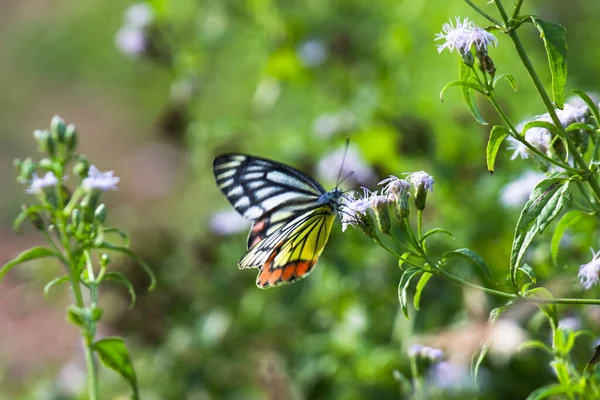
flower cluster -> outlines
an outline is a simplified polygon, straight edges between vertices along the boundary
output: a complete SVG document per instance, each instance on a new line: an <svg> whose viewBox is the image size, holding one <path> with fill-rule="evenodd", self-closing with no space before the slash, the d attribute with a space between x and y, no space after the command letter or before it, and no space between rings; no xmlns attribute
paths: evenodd
<svg viewBox="0 0 600 400"><path fill-rule="evenodd" d="M350 226L359 226L368 237L376 238L375 227L385 234L389 233L391 226L389 215L389 208L393 205L398 221L402 223L408 216L410 212L408 198L409 200L411 185L414 189L415 205L419 211L424 209L427 191L433 191L433 177L422 171L408 175L405 180L392 175L378 183L382 187L380 193L363 188L363 194L354 192L349 196L345 196L341 213L341 219L343 232Z"/></svg>
<svg viewBox="0 0 600 400"><path fill-rule="evenodd" d="M589 289L598 283L600 279L600 251L595 252L591 248L592 256L593 256L592 260L588 263L580 266L578 277L580 278L581 284L585 289Z"/></svg>

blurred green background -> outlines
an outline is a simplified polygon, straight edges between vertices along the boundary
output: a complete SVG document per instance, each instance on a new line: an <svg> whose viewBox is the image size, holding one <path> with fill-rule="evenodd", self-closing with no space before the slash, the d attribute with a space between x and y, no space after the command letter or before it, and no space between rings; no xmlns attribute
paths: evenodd
<svg viewBox="0 0 600 400"><path fill-rule="evenodd" d="M452 16L468 17L483 27L487 24L461 1L423 0L280 1L270 0L225 1L155 0L152 22L135 31L125 13L129 4L119 2L0 1L0 181L3 191L0 219L0 252L4 261L40 240L32 230L18 237L9 229L21 203L32 201L16 181L11 159L35 155L32 130L46 128L55 113L80 130L80 151L102 170L113 170L121 178L120 191L108 194L109 223L131 232L135 250L154 267L160 281L154 292L146 292L148 281L139 268L123 259L113 264L133 280L140 296L134 310L128 310L127 292L107 284L100 298L106 312L100 335L124 335L133 356L144 399L405 399L393 371L409 374L407 347L418 342L443 349L452 368L440 377L433 370L426 382L432 398L461 398L474 390L467 380L471 354L486 338L497 338L482 375L482 396L489 399L519 399L553 379L546 355L533 351L516 353L516 346L529 335L546 341L548 332L533 308L517 308L493 330L486 327L487 314L499 301L434 277L423 294L420 311L407 322L398 308L397 287L401 272L396 261L357 230L342 232L338 223L312 276L295 284L264 291L255 288L255 271L239 271L235 264L245 250L246 227L235 218L213 182L210 160L220 152L237 151L271 158L308 172L329 188L334 184L344 139L351 138L351 163L356 178L343 188L363 185L372 188L387 175L424 170L435 177L435 192L429 195L425 218L427 228L442 227L453 232L456 239L430 242L436 253L467 246L481 254L501 281L507 272L512 234L520 209L501 202L504 186L534 167L529 161L510 161L510 151L501 152L494 176L485 169L485 146L490 126L500 121L488 104L479 103L488 127L475 123L456 90L448 90L443 103L438 100L441 87L458 76L457 54L437 54L434 36ZM42 286L61 271L53 263L34 263L12 271L0 285L0 399L85 399L85 369L76 329L64 321L68 292L61 287L44 300ZM525 0L523 11L567 26L569 45L569 90L598 91L600 3L595 0ZM499 86L499 95L514 123L544 111L508 39L500 34L498 47L489 51L500 73L513 73L520 88L516 94L506 83ZM569 241L562 271L550 266L547 237L538 240L527 258L541 277L564 277L554 288L571 288L579 264L587 261L593 226ZM550 82L543 46L533 26L522 27L522 38L545 83ZM102 371L103 398L126 399L127 388L113 372ZM587 328L599 328L598 310L562 308L560 313ZM455 273L469 280L483 279L467 264L457 264ZM576 363L585 363L591 339L584 339ZM496 16L492 4L475 2Z"/></svg>

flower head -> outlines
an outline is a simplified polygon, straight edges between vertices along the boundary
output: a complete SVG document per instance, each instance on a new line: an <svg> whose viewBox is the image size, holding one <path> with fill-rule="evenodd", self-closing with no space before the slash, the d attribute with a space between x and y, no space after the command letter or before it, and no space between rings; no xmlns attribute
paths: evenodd
<svg viewBox="0 0 600 400"><path fill-rule="evenodd" d="M595 253L592 248L591 250L593 258L589 263L580 266L578 276L580 279L581 284L585 289L589 289L598 283L600 279L600 251Z"/></svg>
<svg viewBox="0 0 600 400"><path fill-rule="evenodd" d="M47 172L44 177L40 178L36 173L33 173L32 178L30 182L30 186L26 189L26 193L33 194L37 193L41 193L46 188L53 187L57 185L58 181L57 177L55 176L53 172Z"/></svg>
<svg viewBox="0 0 600 400"><path fill-rule="evenodd" d="M434 362L439 361L444 357L444 352L440 349L428 347L420 344L413 344L408 350L409 356L414 358L418 357L422 358L427 359Z"/></svg>
<svg viewBox="0 0 600 400"><path fill-rule="evenodd" d="M117 185L121 179L114 176L114 171L100 172L95 165L91 165L89 169L88 176L81 182L85 190L91 191L93 190L100 191L117 190Z"/></svg>
<svg viewBox="0 0 600 400"><path fill-rule="evenodd" d="M475 27L475 24L466 18L461 22L459 17L455 17L456 26L455 27L451 19L449 23L443 24L441 33L436 34L435 41L440 40L445 40L444 44L438 45L438 53L441 53L444 49L448 48L451 53L455 48L461 53L467 51L472 43L469 43L471 33Z"/></svg>
<svg viewBox="0 0 600 400"><path fill-rule="evenodd" d="M371 199L377 196L377 192L371 192L367 189L363 187L363 195L353 193L353 196L344 196L341 213L342 232L346 230L348 226L359 226L368 237L373 237L374 233L374 225L369 212Z"/></svg>
<svg viewBox="0 0 600 400"><path fill-rule="evenodd" d="M472 45L475 45L476 50L480 52L487 52L487 48L491 45L497 46L497 38L491 33L473 24L472 23L471 29L467 36L466 41L466 48L470 49Z"/></svg>
<svg viewBox="0 0 600 400"><path fill-rule="evenodd" d="M141 55L145 51L147 44L146 36L142 28L136 27L124 26L117 31L115 38L117 48L124 54L131 57L136 57Z"/></svg>
<svg viewBox="0 0 600 400"><path fill-rule="evenodd" d="M419 171L408 175L406 180L411 183L417 192L424 191L429 191L433 192L433 188L434 180L430 175L423 171Z"/></svg>
<svg viewBox="0 0 600 400"><path fill-rule="evenodd" d="M378 183L383 186L382 193L387 196L393 201L402 195L410 190L410 183L393 175L391 175Z"/></svg>

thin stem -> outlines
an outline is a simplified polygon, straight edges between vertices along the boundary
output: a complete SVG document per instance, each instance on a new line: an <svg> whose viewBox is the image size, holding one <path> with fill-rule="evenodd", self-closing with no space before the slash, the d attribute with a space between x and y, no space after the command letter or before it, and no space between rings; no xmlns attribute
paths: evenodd
<svg viewBox="0 0 600 400"><path fill-rule="evenodd" d="M516 295L488 288L469 282L457 277L442 269L438 273L443 276L454 282L464 286L480 290L493 295L497 296L512 299L516 299L520 297Z"/></svg>
<svg viewBox="0 0 600 400"><path fill-rule="evenodd" d="M418 215L417 232L417 236L419 241L421 240L422 236L422 214L423 214L422 210L418 210L417 215Z"/></svg>
<svg viewBox="0 0 600 400"><path fill-rule="evenodd" d="M465 0L466 3L478 13L485 18L494 24L495 26L499 28L503 28L502 23L486 13L472 2L473 1L467 0Z"/></svg>
<svg viewBox="0 0 600 400"><path fill-rule="evenodd" d="M389 233L385 234L397 245L403 249L405 251L411 254L411 255L418 256L414 251L394 237L394 236Z"/></svg>
<svg viewBox="0 0 600 400"><path fill-rule="evenodd" d="M375 242L378 244L385 250L389 253L403 262L417 268L423 269L423 266L422 266L402 257L402 256L398 254L385 245L377 236L376 238L374 238Z"/></svg>
<svg viewBox="0 0 600 400"><path fill-rule="evenodd" d="M554 124L560 131L575 162L581 169L585 178L589 184L597 200L600 200L600 186L581 155L577 150L575 145L569 137L556 113L554 106L524 48L515 29L507 31L513 43L516 50L531 78ZM493 0L506 25L508 25L508 17L500 0Z"/></svg>
<svg viewBox="0 0 600 400"><path fill-rule="evenodd" d="M415 394L415 399L422 399L423 389L423 384L418 368L416 358L415 356L410 356L410 366Z"/></svg>
<svg viewBox="0 0 600 400"><path fill-rule="evenodd" d="M523 144L532 152L538 156L542 158L548 162L558 166L572 173L577 174L581 172L573 168L567 164L560 161L554 159L542 152L525 140L517 130L508 117L494 96L493 92L490 92L488 98L504 122L509 128L512 133L514 138Z"/></svg>
<svg viewBox="0 0 600 400"><path fill-rule="evenodd" d="M516 6L515 4L515 8L513 12L512 19L514 19L518 18L522 4L523 4L523 0L518 0Z"/></svg>

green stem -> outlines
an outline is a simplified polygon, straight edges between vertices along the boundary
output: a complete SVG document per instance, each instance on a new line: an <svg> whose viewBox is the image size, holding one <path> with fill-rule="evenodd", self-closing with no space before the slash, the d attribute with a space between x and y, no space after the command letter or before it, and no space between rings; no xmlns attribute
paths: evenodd
<svg viewBox="0 0 600 400"><path fill-rule="evenodd" d="M81 291L81 287L77 261L73 255L70 240L66 230L68 214L64 213L64 200L61 187L57 184L56 193L59 207L56 213L57 221L56 226L59 238L64 251L63 257L67 262L67 269L76 306L81 309L85 308L85 302ZM96 362L95 362L93 349L94 333L89 331L87 328L82 328L82 336L84 348L84 353L88 375L88 388L90 400L99 400L99 388ZM58 174L59 182L62 182L63 174L61 169Z"/></svg>
<svg viewBox="0 0 600 400"><path fill-rule="evenodd" d="M486 13L472 2L473 1L467 0L465 0L466 3L478 13L485 18L491 22L498 28L502 28L502 23Z"/></svg>
<svg viewBox="0 0 600 400"><path fill-rule="evenodd" d="M418 216L417 221L418 219L417 226L417 233L418 241L421 241L422 235L422 214L423 214L422 210L418 210L417 215Z"/></svg>
<svg viewBox="0 0 600 400"><path fill-rule="evenodd" d="M455 276L444 270L440 270L439 274L454 282L464 286L480 290L493 295L497 296L512 299L516 299L520 297L516 295L484 287L464 280Z"/></svg>
<svg viewBox="0 0 600 400"><path fill-rule="evenodd" d="M518 18L523 1L524 0L518 0L516 6L515 4L515 8L513 12L512 19L514 19Z"/></svg>
<svg viewBox="0 0 600 400"><path fill-rule="evenodd" d="M513 137L528 148L532 152L546 161L564 169L572 173L577 174L581 172L573 168L567 164L560 161L554 159L542 152L525 140L517 130L508 117L500 105L497 101L493 92L489 92L491 93L487 96L493 106L509 129L513 133Z"/></svg>
<svg viewBox="0 0 600 400"><path fill-rule="evenodd" d="M397 245L403 249L404 251L409 253L414 256L419 256L414 251L394 237L394 236L389 233L385 234Z"/></svg>
<svg viewBox="0 0 600 400"><path fill-rule="evenodd" d="M413 386L415 394L415 398L418 399L424 398L422 397L423 387L423 383L417 365L416 356L410 356L410 367L412 376Z"/></svg>
<svg viewBox="0 0 600 400"><path fill-rule="evenodd" d="M584 179L586 179L595 195L596 199L600 201L600 186L594 178L594 173L593 175L582 156L577 150L575 145L569 137L556 113L555 108L522 44L516 30L512 29L507 32L513 42L514 46L537 90L540 95L545 106L554 124L561 132L563 138L575 162L583 172ZM500 0L493 0L507 27L510 21Z"/></svg>

